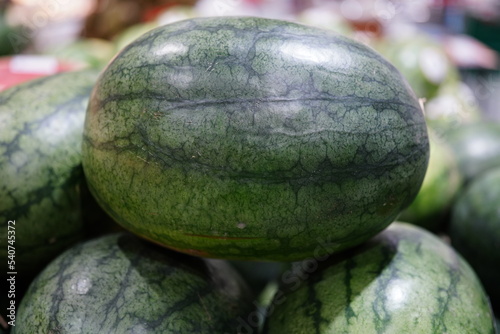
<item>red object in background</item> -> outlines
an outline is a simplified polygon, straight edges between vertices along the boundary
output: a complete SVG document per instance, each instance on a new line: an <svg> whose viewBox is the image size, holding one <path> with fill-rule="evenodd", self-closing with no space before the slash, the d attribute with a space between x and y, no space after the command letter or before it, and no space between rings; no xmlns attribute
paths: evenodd
<svg viewBox="0 0 500 334"><path fill-rule="evenodd" d="M163 4L165 5L156 6L147 10L143 13L142 20L140 21L145 22L151 22L157 19L160 14L161 14L170 8L174 7L177 5L175 4Z"/></svg>
<svg viewBox="0 0 500 334"><path fill-rule="evenodd" d="M61 72L69 71L78 69L81 66L66 62L62 62L51 56L25 55L16 55L18 56L4 57L0 57L0 91L4 90L12 86L41 77L55 74Z"/></svg>

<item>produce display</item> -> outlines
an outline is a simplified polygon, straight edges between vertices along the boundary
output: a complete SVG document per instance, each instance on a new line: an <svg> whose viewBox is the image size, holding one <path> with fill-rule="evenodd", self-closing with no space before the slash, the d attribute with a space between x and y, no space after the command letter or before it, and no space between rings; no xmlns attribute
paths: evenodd
<svg viewBox="0 0 500 334"><path fill-rule="evenodd" d="M491 170L474 179L456 202L453 208L453 213L450 226L450 234L453 246L460 252L476 271L485 286L486 290L492 299L493 306L500 310L500 263L500 167Z"/></svg>
<svg viewBox="0 0 500 334"><path fill-rule="evenodd" d="M182 1L119 0L116 5L75 1L64 11L81 12L78 24L49 0L39 4L16 1L0 4L0 53L18 53L1 61L3 72L31 81L22 84L0 74L0 196L0 255L5 261L1 279L9 284L0 301L0 334L115 333L211 333L223 334L392 333L498 334L500 310L500 124L492 121L496 82L490 72L462 67L493 55L480 48L454 55L462 47L432 26L403 22L413 15L423 15L424 2L397 5L387 1L314 1L315 6L296 1L216 0ZM28 21L34 13L49 13L54 14L42 25ZM85 27L73 41L67 34L85 20ZM32 71L47 77L33 80ZM56 30L60 36L42 41Z"/></svg>
<svg viewBox="0 0 500 334"><path fill-rule="evenodd" d="M408 224L394 223L381 233L362 246L314 265L311 261L302 263L280 287L269 307L269 312L263 333L281 334L328 333L495 333L494 320L487 297L477 276L460 255L430 232Z"/></svg>
<svg viewBox="0 0 500 334"><path fill-rule="evenodd" d="M10 333L205 333L209 334L231 332L237 326L236 317L248 314L252 307L250 294L247 285L228 264L220 260L205 260L165 250L129 234L112 234L75 246L61 255L37 277L26 294L18 311L17 324Z"/></svg>
<svg viewBox="0 0 500 334"><path fill-rule="evenodd" d="M418 101L405 80L393 66L369 48L344 37L327 31L278 20L247 17L193 18L154 29L127 46L106 68L96 84L90 101L84 130L83 165L90 190L104 209L123 227L150 240L180 251L196 255L247 260L293 261L327 251L318 247L318 238L327 238L333 251L339 251L363 242L387 226L413 200L421 185L427 165L429 148L425 121Z"/></svg>

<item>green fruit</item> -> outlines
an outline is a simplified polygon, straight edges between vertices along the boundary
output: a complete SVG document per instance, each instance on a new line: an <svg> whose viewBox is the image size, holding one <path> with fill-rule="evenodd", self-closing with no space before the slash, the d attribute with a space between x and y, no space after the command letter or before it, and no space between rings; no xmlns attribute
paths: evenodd
<svg viewBox="0 0 500 334"><path fill-rule="evenodd" d="M129 234L122 233L105 236L76 246L65 252L44 269L32 284L22 301L17 314L16 326L12 328L12 334L37 333L143 333L233 333L237 325L237 317L250 311L251 301L247 286L230 266L221 260L205 260L188 256L158 247Z"/></svg>
<svg viewBox="0 0 500 334"><path fill-rule="evenodd" d="M134 233L177 250L197 255L235 259L287 261L306 258L318 251L318 238L327 238L335 243L334 252L360 243L386 227L414 198L424 177L428 159L428 138L423 114L412 91L396 69L369 48L332 32L282 21L248 17L216 17L187 20L154 29L126 47L108 66L96 84L87 113L83 149L84 168L90 189L100 203L115 220Z"/></svg>
<svg viewBox="0 0 500 334"><path fill-rule="evenodd" d="M435 129L438 133L446 134L447 132L466 124L480 121L482 117L480 108L472 90L466 84L458 82L441 86L435 97L425 102L425 116L428 125Z"/></svg>
<svg viewBox="0 0 500 334"><path fill-rule="evenodd" d="M445 135L457 159L459 169L467 182L491 168L500 167L500 124L482 121L463 125L454 129Z"/></svg>
<svg viewBox="0 0 500 334"><path fill-rule="evenodd" d="M400 70L401 72L408 81L418 97L430 100L439 94L440 87L444 85L454 85L458 83L460 76L457 69L447 55L443 46L429 38L426 34L418 33L411 33L394 37L390 36L375 45L376 49Z"/></svg>
<svg viewBox="0 0 500 334"><path fill-rule="evenodd" d="M280 334L311 333L323 334L352 333L374 334L385 333L473 333L494 334L494 318L482 286L470 266L451 248L431 233L410 224L394 223L380 234L361 246L329 259L310 259L297 265L295 271L283 277L282 283L269 307L264 333Z"/></svg>
<svg viewBox="0 0 500 334"><path fill-rule="evenodd" d="M462 184L462 179L455 156L447 143L433 132L429 130L430 148L430 156L428 168L421 188L417 196L411 205L401 213L397 220L408 222L425 228L433 231L437 231L441 227L445 217Z"/></svg>
<svg viewBox="0 0 500 334"><path fill-rule="evenodd" d="M94 71L85 71L60 74L28 82L11 88L0 93L0 231L0 258L7 260L8 245L15 248L15 270L25 278L37 272L63 250L83 236L80 200L80 186L83 181L81 162L81 146L84 118L90 92L98 74ZM14 233L8 234L8 228Z"/></svg>
<svg viewBox="0 0 500 334"><path fill-rule="evenodd" d="M110 60L116 52L114 44L105 40L94 38L86 38L77 40L71 44L50 50L49 53L57 57L58 59L68 61L74 63L80 63L86 66L98 69L102 69Z"/></svg>
<svg viewBox="0 0 500 334"><path fill-rule="evenodd" d="M454 205L450 225L450 236L454 247L467 259L482 281L491 299L493 306L500 309L500 183L500 168L490 170L472 180L468 187L462 193Z"/></svg>

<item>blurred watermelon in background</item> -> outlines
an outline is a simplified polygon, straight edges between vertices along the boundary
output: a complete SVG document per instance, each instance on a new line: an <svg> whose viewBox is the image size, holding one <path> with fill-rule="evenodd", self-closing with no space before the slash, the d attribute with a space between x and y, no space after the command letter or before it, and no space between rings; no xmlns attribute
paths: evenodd
<svg viewBox="0 0 500 334"><path fill-rule="evenodd" d="M478 121L482 118L481 111L473 91L462 81L442 85L437 91L436 96L425 103L425 114L427 122L438 133L442 134L462 125Z"/></svg>
<svg viewBox="0 0 500 334"><path fill-rule="evenodd" d="M56 47L47 51L46 54L55 56L60 60L75 63L85 67L102 68L108 63L115 54L115 49L113 43L106 40L95 38L81 38L69 44Z"/></svg>
<svg viewBox="0 0 500 334"><path fill-rule="evenodd" d="M400 70L409 82L418 97L429 100L437 96L439 90L442 85L456 84L459 80L459 72L448 57L446 52L440 44L425 34L417 30L407 30L407 33L390 36L381 40L375 44L375 48Z"/></svg>
<svg viewBox="0 0 500 334"><path fill-rule="evenodd" d="M454 206L450 226L450 233L452 244L465 258L475 270L482 281L494 307L500 311L500 260L500 166L488 171L473 179L470 184L461 194Z"/></svg>
<svg viewBox="0 0 500 334"><path fill-rule="evenodd" d="M500 123L495 123L483 121L463 125L455 128L446 135L446 139L449 143L457 159L459 170L464 177L465 181L469 181L480 175L490 169L500 167Z"/></svg>

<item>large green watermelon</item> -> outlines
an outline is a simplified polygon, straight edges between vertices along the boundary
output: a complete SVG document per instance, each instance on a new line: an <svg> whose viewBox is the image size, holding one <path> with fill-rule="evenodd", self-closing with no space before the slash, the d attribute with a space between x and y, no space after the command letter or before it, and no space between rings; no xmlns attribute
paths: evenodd
<svg viewBox="0 0 500 334"><path fill-rule="evenodd" d="M395 223L362 246L324 261L310 259L298 264L294 272L284 273L282 283L268 309L264 333L275 334L299 334L310 333L323 334L356 333L368 334L439 333L459 334L466 333L494 334L494 318L485 293L475 273L459 254L431 233L410 224Z"/></svg>
<svg viewBox="0 0 500 334"><path fill-rule="evenodd" d="M158 247L129 234L119 233L95 239L71 248L46 267L31 285L18 310L16 326L12 328L12 334L26 334L79 333L84 334L107 333L172 333L181 334L208 333L235 333L238 317L247 315L252 305L248 288L245 283L229 265L221 260L205 260L178 253Z"/></svg>
<svg viewBox="0 0 500 334"><path fill-rule="evenodd" d="M123 226L137 234L177 250L197 255L228 258L288 261L327 251L318 246L318 238L329 241L332 251L341 250L364 241L384 228L413 200L423 180L428 160L428 138L422 111L410 87L394 67L369 48L332 32L281 21L248 17L218 17L187 20L154 29L130 44L108 65L95 86L86 118L83 151L84 168L90 189L103 207Z"/></svg>
<svg viewBox="0 0 500 334"><path fill-rule="evenodd" d="M478 274L491 298L493 306L500 310L500 193L500 167L488 171L480 176L473 179L469 185L454 204L450 225L450 234L453 245L469 262Z"/></svg>
<svg viewBox="0 0 500 334"><path fill-rule="evenodd" d="M15 238L9 245L15 248L15 266L9 271L16 271L25 278L38 271L64 249L80 238L83 234L82 214L80 203L80 187L83 177L81 162L81 147L84 118L91 89L98 75L94 70L59 74L32 81L11 88L0 93L0 231L0 258L7 260L8 242L7 236L8 222L14 221Z"/></svg>

